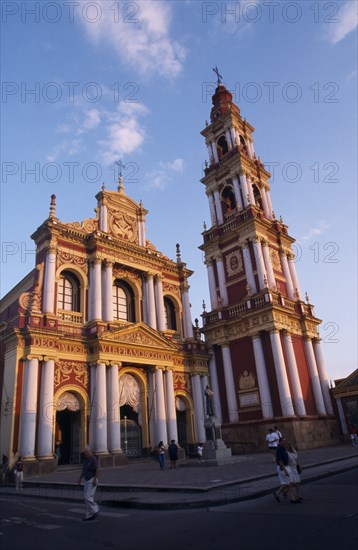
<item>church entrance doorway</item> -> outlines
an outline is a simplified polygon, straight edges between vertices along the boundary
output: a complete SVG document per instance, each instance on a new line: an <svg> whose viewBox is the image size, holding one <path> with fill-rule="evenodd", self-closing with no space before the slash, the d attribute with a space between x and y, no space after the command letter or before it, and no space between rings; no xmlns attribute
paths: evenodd
<svg viewBox="0 0 358 550"><path fill-rule="evenodd" d="M56 405L57 410L56 415L55 448L55 452L58 457L58 465L73 464L80 464L81 428L81 416L80 403L77 397L73 393L65 392L59 398Z"/></svg>
<svg viewBox="0 0 358 550"><path fill-rule="evenodd" d="M177 419L178 441L180 447L184 449L185 453L185 454L189 455L188 438L187 434L186 415L186 411L184 410L177 410L176 413Z"/></svg>
<svg viewBox="0 0 358 550"><path fill-rule="evenodd" d="M124 405L120 407L121 429L121 447L124 453L130 458L139 458L142 454L142 446L141 429L138 423L138 413L134 411L130 405Z"/></svg>

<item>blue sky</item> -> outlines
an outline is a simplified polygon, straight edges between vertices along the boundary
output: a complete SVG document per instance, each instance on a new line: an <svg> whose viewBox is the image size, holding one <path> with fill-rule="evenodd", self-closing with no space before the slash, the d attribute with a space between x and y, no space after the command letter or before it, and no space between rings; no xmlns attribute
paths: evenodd
<svg viewBox="0 0 358 550"><path fill-rule="evenodd" d="M1 288L2 297L34 267L34 247L30 236L48 215L51 193L57 195L57 214L61 221L75 221L94 216L95 196L103 183L114 190L117 174L114 164L120 158L127 168L123 171L126 192L148 209L146 237L167 255L175 260L175 244L180 242L182 258L195 273L190 280L191 318L200 317L203 299L209 304L206 272L199 247L204 220L209 224L209 209L201 178L207 151L200 132L209 118L215 81L213 69L217 64L226 86L231 90L242 114L255 128L255 152L271 171L271 197L277 218L281 215L296 241L297 267L302 292L307 291L318 318L322 319L321 334L328 373L332 379L346 376L356 368L357 204L357 5L356 1L330 2L321 1L279 2L268 1L214 2L188 1L146 2L2 2L2 83Z"/></svg>

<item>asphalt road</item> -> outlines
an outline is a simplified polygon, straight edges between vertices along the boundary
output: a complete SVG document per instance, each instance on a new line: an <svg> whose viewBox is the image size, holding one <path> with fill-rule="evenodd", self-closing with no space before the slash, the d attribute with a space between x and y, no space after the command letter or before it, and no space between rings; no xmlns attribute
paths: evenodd
<svg viewBox="0 0 358 550"><path fill-rule="evenodd" d="M109 548L125 550L217 550L233 548L240 550L275 550L279 546L286 550L335 550L355 547L358 540L358 471L350 471L302 486L302 492L305 499L299 506L286 501L277 503L271 495L244 502L212 508L171 511L160 511L126 510L102 506L100 516L94 522L82 522L84 507L74 503L26 498L26 488L22 500L3 496L0 501L0 547L6 550L99 550Z"/></svg>

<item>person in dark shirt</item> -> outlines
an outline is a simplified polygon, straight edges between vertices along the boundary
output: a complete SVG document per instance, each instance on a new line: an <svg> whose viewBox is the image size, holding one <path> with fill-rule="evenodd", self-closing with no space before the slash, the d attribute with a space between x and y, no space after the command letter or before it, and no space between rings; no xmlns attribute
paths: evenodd
<svg viewBox="0 0 358 550"><path fill-rule="evenodd" d="M174 468L176 468L176 462L178 458L178 447L176 444L174 439L172 439L170 444L168 448L168 452L171 464L171 469Z"/></svg>
<svg viewBox="0 0 358 550"><path fill-rule="evenodd" d="M84 498L86 506L86 514L82 521L89 521L95 519L99 512L98 504L94 500L94 498L98 483L98 478L99 472L97 459L92 453L90 446L87 446L84 450L84 460L81 474L78 483L79 485L84 478Z"/></svg>

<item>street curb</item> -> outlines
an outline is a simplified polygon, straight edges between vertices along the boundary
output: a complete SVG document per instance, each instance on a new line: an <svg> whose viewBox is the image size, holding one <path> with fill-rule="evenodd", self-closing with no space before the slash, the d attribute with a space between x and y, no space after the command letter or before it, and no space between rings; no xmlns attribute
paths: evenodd
<svg viewBox="0 0 358 550"><path fill-rule="evenodd" d="M222 498L213 499L204 497L211 490L229 487L233 485L240 486L255 481L271 478L276 479L275 474L252 478L248 478L235 483L225 484L201 491L203 499L199 500L182 502L141 502L133 500L118 500L102 498L97 502L103 506L132 509L153 510L177 510L207 508L221 506L254 499L271 494L274 488L257 490L250 494L230 497L226 496ZM74 502L78 503L83 501L82 492L78 497L46 495L23 493L13 493L0 491L0 497L30 498L37 499L58 501L60 499L67 502ZM319 473L301 481L301 485L316 481L342 473L356 469L357 465L352 465L320 474ZM312 467L337 462L337 460L330 460L318 464L305 466L305 470ZM186 489L182 487L181 492L186 494ZM341 457L340 462L345 459ZM351 456L345 458L354 458Z"/></svg>

